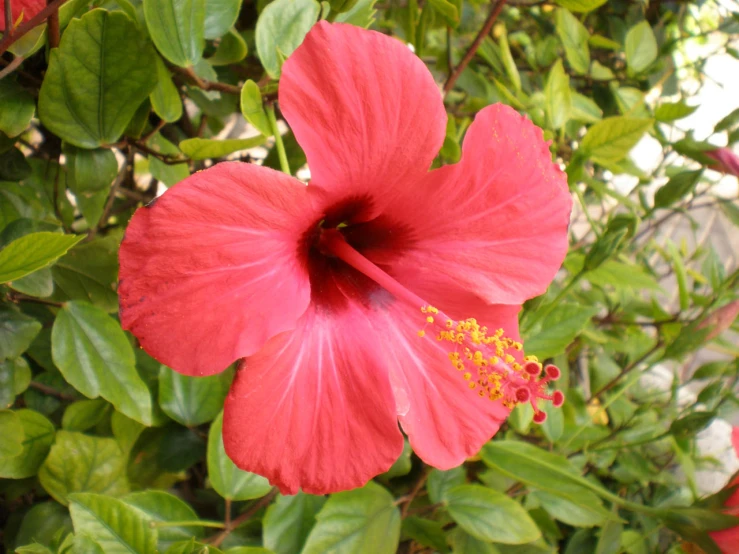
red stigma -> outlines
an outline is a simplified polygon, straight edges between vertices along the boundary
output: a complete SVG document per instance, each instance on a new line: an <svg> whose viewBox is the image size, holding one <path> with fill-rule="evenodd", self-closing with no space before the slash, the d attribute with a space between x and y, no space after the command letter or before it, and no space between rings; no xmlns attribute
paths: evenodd
<svg viewBox="0 0 739 554"><path fill-rule="evenodd" d="M530 375L535 377L539 375L541 371L541 367L538 363L534 362L527 362L524 366L524 371Z"/></svg>
<svg viewBox="0 0 739 554"><path fill-rule="evenodd" d="M531 393L530 393L529 389L523 387L516 390L515 394L516 400L520 403L524 403L529 401L531 397Z"/></svg>
<svg viewBox="0 0 739 554"><path fill-rule="evenodd" d="M534 414L533 421L538 424L541 424L545 422L547 418L547 413L543 411L539 411Z"/></svg>
<svg viewBox="0 0 739 554"><path fill-rule="evenodd" d="M561 370L556 366L551 364L546 366L545 372L549 379L554 381L558 380L561 376Z"/></svg>
<svg viewBox="0 0 739 554"><path fill-rule="evenodd" d="M564 394L562 393L563 392L558 390L553 393L552 398L552 404L555 408L559 408L560 407L564 404L565 398Z"/></svg>

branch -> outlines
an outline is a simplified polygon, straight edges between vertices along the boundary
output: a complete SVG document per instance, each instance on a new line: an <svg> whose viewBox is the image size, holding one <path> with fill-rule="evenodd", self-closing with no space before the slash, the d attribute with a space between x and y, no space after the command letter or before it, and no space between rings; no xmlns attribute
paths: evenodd
<svg viewBox="0 0 739 554"><path fill-rule="evenodd" d="M497 0L497 2L491 5L491 10L482 28L458 65L451 71L449 76L443 87L444 96L452 89L456 81L472 59L484 39L490 32L494 24L506 3L506 0Z"/></svg>
<svg viewBox="0 0 739 554"><path fill-rule="evenodd" d="M53 12L57 11L59 7L68 0L54 0L27 22L21 25L13 32L6 31L0 43L0 55L4 54L10 46L31 30L45 21Z"/></svg>
<svg viewBox="0 0 739 554"><path fill-rule="evenodd" d="M23 56L16 56L4 69L0 71L0 79L2 79L17 69L25 59Z"/></svg>
<svg viewBox="0 0 739 554"><path fill-rule="evenodd" d="M241 91L241 87L224 83L210 81L202 79L196 74L192 68L184 68L177 66L170 66L170 69L179 74L184 76L192 83L199 88L206 91L214 90L236 95L240 95Z"/></svg>
<svg viewBox="0 0 739 554"><path fill-rule="evenodd" d="M58 8L56 8L49 16L47 22L48 26L47 29L47 33L49 48L52 49L59 46L60 38L60 28ZM53 0L47 0L47 5L51 4Z"/></svg>
<svg viewBox="0 0 739 554"><path fill-rule="evenodd" d="M4 5L5 33L12 35L13 31L12 5L12 0L6 0Z"/></svg>
<svg viewBox="0 0 739 554"><path fill-rule="evenodd" d="M227 524L224 531L206 539L205 542L215 547L217 547L227 538L230 533L257 513L262 508L270 503L278 493L278 489L274 488L268 494L260 499L250 506L251 507Z"/></svg>

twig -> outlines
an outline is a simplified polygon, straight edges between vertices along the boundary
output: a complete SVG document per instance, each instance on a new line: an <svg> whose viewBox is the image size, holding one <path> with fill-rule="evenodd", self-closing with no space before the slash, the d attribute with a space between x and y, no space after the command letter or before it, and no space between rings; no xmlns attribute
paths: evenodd
<svg viewBox="0 0 739 554"><path fill-rule="evenodd" d="M189 158L182 158L174 157L164 154L153 149L139 141L127 139L121 144L117 144L116 146L129 145L145 153L155 157L167 165L175 165L190 162Z"/></svg>
<svg viewBox="0 0 739 554"><path fill-rule="evenodd" d="M169 66L173 71L188 78L196 86L201 89L207 91L214 90L236 95L240 95L241 91L241 87L224 83L205 80L199 77L192 68L184 68L176 66Z"/></svg>
<svg viewBox="0 0 739 554"><path fill-rule="evenodd" d="M268 494L257 501L248 509L236 518L231 521L224 531L206 539L205 542L217 547L227 538L230 533L253 516L262 508L270 503L278 493L277 489L273 488Z"/></svg>
<svg viewBox="0 0 739 554"><path fill-rule="evenodd" d="M16 56L0 73L0 80L2 79L17 69L25 59L23 56Z"/></svg>
<svg viewBox="0 0 739 554"><path fill-rule="evenodd" d="M31 30L43 22L67 0L54 0L27 22L21 25L12 33L6 32L1 41L0 39L0 55L4 54L12 44L21 38Z"/></svg>
<svg viewBox="0 0 739 554"><path fill-rule="evenodd" d="M429 467L424 465L421 475L415 483L413 488L409 494L401 499L403 506L401 510L401 518L405 518L408 514L408 511L410 506L418 493L424 485L427 479L429 472Z"/></svg>
<svg viewBox="0 0 739 554"><path fill-rule="evenodd" d="M457 66L451 71L449 76L443 87L443 91L445 95L452 89L456 81L472 59L484 39L490 32L494 24L506 3L506 0L498 0L496 3L491 5L491 10L483 26L464 56Z"/></svg>
<svg viewBox="0 0 739 554"><path fill-rule="evenodd" d="M57 307L63 307L63 303L30 296L17 292L8 293L8 300L15 303L22 302L27 302L40 304L52 306Z"/></svg>
<svg viewBox="0 0 739 554"><path fill-rule="evenodd" d="M133 149L129 147L127 152L126 159L115 180L112 186L102 214L95 227L90 230L89 239L92 239L100 230L104 228L111 214L111 211L117 194L129 170L133 168Z"/></svg>
<svg viewBox="0 0 739 554"><path fill-rule="evenodd" d="M620 373L591 396L590 401L597 398L614 387L624 377L650 356L662 346L662 341L658 340L652 348L651 348L636 360L625 367Z"/></svg>
<svg viewBox="0 0 739 554"><path fill-rule="evenodd" d="M39 391L50 396L53 396L62 400L76 400L76 396L71 395L64 393L44 384L34 381L30 381L29 387Z"/></svg>
<svg viewBox="0 0 739 554"><path fill-rule="evenodd" d="M60 38L60 29L58 8L56 8L49 16L47 20L47 33L49 48L52 49L59 46ZM47 0L47 5L51 4L53 0Z"/></svg>

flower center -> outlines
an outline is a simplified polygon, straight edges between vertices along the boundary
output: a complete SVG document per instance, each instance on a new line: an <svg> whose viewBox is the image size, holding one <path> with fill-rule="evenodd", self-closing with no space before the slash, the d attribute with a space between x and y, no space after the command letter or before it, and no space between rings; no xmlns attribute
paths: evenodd
<svg viewBox="0 0 739 554"><path fill-rule="evenodd" d="M337 229L323 229L318 240L320 251L337 257L382 287L398 299L420 308L421 313L425 320L424 328L418 331L418 336L424 340L431 330L437 341L450 343L448 357L454 369L460 372L469 389L477 392L478 396L493 401L499 401L511 409L519 404L530 403L534 410L534 422L543 423L548 415L538 407L539 401L551 401L554 407L560 407L564 402L564 393L555 390L550 396L546 391L547 384L560 378L561 372L555 365L547 365L544 369L535 356L526 356L519 362L522 344L504 336L504 329L498 329L490 334L488 327L480 326L474 318L455 321L436 308L429 305L422 299L371 262L347 243L342 234Z"/></svg>

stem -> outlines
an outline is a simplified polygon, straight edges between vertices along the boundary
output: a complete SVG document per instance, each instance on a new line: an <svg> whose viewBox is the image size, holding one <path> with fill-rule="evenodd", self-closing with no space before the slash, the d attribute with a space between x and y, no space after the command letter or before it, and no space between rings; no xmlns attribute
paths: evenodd
<svg viewBox="0 0 739 554"><path fill-rule="evenodd" d="M5 0L4 8L5 30L5 34L9 36L13 34L13 28L12 5L12 0Z"/></svg>
<svg viewBox="0 0 739 554"><path fill-rule="evenodd" d="M490 13L483 26L471 45L458 65L452 71L450 67L450 74L443 88L444 96L453 88L456 81L472 59L484 39L490 32L495 22L507 1L505 0L499 0L494 4L492 4Z"/></svg>
<svg viewBox="0 0 739 554"><path fill-rule="evenodd" d="M34 381L29 382L29 388L35 389L44 394L55 397L61 400L75 400L78 398L76 396L64 393L53 388L47 385Z"/></svg>
<svg viewBox="0 0 739 554"><path fill-rule="evenodd" d="M273 105L267 105L265 108L268 118L275 140L275 147L277 151L281 168L284 173L290 175L291 173L283 141L278 128Z"/></svg>
<svg viewBox="0 0 739 554"><path fill-rule="evenodd" d="M21 25L12 33L6 32L1 41L0 39L0 55L4 54L10 46L31 30L43 22L67 0L54 0L27 22Z"/></svg>
<svg viewBox="0 0 739 554"><path fill-rule="evenodd" d="M55 8L49 16L47 22L47 32L49 48L52 49L59 46L60 38L60 29L58 8ZM51 4L53 0L47 0L47 5Z"/></svg>
<svg viewBox="0 0 739 554"><path fill-rule="evenodd" d="M175 521L171 522L157 521L153 521L149 524L151 528L162 528L171 527L190 526L194 526L223 529L225 526L222 522L213 521L193 520L189 521Z"/></svg>
<svg viewBox="0 0 739 554"><path fill-rule="evenodd" d="M274 487L271 492L257 501L247 510L231 522L230 526L226 527L223 531L213 536L206 539L205 542L210 544L214 547L218 547L228 536L231 532L253 516L255 514L263 507L269 504L274 498L279 491Z"/></svg>
<svg viewBox="0 0 739 554"><path fill-rule="evenodd" d="M16 56L0 73L0 79L2 79L17 69L25 59L23 56Z"/></svg>

